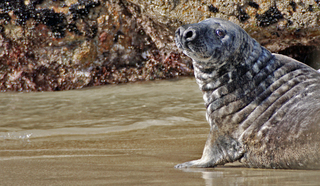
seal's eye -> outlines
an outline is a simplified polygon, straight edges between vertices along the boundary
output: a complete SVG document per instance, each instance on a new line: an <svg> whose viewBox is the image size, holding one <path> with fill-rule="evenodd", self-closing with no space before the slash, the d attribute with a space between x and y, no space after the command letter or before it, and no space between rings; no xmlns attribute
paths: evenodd
<svg viewBox="0 0 320 186"><path fill-rule="evenodd" d="M225 32L222 30L218 29L217 31L216 29L216 35L220 37L224 37L225 36Z"/></svg>

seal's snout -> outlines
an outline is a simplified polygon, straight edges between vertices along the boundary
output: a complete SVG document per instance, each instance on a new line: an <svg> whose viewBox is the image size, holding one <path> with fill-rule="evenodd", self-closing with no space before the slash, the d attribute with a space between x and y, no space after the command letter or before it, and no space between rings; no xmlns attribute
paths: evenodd
<svg viewBox="0 0 320 186"><path fill-rule="evenodd" d="M179 27L176 32L176 34L175 32L176 37L180 37L183 40L188 41L192 41L196 38L197 34L196 30L194 28L190 27L186 29L182 27Z"/></svg>
<svg viewBox="0 0 320 186"><path fill-rule="evenodd" d="M175 38L177 46L181 48L183 45L185 48L189 48L187 46L187 43L189 43L195 40L196 40L198 34L197 33L196 29L192 27L186 27L182 26L178 28L175 33Z"/></svg>

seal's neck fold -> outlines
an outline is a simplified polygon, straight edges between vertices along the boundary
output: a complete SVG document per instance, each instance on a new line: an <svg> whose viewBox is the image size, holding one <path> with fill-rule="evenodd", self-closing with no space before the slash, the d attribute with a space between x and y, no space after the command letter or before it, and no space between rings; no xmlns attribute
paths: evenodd
<svg viewBox="0 0 320 186"><path fill-rule="evenodd" d="M241 50L246 51L238 54L233 55L233 57L225 61L221 61L210 65L210 67L200 65L197 61L193 61L194 71L197 83L202 91L212 91L219 87L232 81L239 78L252 68L256 68L262 65L263 62L266 61L265 58L270 58L272 54L258 43L258 42L252 39L252 44L250 49L248 48ZM259 65L255 65L256 62L259 62ZM241 57L235 57L237 56L243 56Z"/></svg>

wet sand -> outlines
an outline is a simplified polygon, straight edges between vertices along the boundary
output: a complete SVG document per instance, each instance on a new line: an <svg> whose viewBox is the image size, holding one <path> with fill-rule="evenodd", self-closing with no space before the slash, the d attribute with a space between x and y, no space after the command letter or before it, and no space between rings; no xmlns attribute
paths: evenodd
<svg viewBox="0 0 320 186"><path fill-rule="evenodd" d="M173 169L174 165L201 157L209 127L205 120L201 94L192 78L187 78L176 81L167 81L131 84L127 86L109 86L77 91L28 94L0 94L1 105L0 110L2 117L0 137L0 185L204 185L208 186L215 185L320 185L320 171L294 170L272 170L243 168L239 162L221 167L206 169ZM8 99L19 100L15 102Z"/></svg>

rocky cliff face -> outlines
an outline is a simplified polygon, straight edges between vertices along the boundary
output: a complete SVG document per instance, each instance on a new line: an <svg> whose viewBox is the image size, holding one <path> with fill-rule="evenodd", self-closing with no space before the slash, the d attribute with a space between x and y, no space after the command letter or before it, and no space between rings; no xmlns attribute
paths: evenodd
<svg viewBox="0 0 320 186"><path fill-rule="evenodd" d="M87 86L146 80L170 78L182 75L193 75L191 61L176 49L173 38L175 29L182 24L193 23L211 17L220 17L234 22L242 26L248 33L271 51L286 54L308 63L312 63L316 67L320 67L315 61L320 40L319 15L320 5L319 1L239 1L220 1L158 0L154 1L134 0L5 0L0 2L0 91L28 91L65 90L79 88Z"/></svg>

